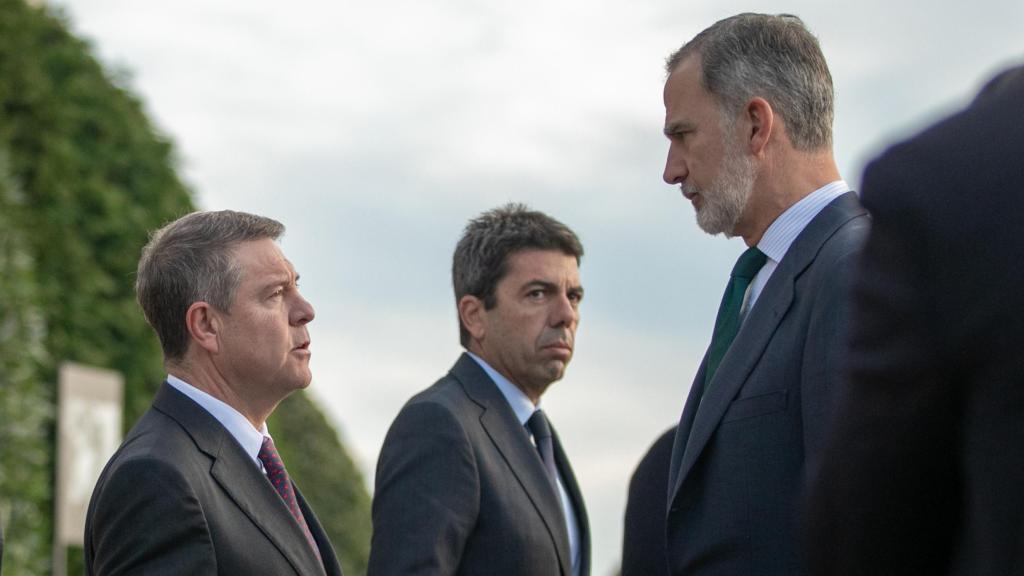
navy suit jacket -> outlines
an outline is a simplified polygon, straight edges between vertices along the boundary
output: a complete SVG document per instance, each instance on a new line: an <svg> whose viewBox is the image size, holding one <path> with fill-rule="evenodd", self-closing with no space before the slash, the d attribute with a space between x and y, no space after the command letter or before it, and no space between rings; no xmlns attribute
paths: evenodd
<svg viewBox="0 0 1024 576"><path fill-rule="evenodd" d="M387 435L378 461L373 509L373 531L368 576L431 575L571 576L571 554L561 502L525 429L495 384L475 361L464 353L447 375L409 401L396 418ZM574 475L556 433L552 429L556 463L578 518L581 550L581 576L589 575L590 539L586 509Z"/></svg>
<svg viewBox="0 0 1024 576"><path fill-rule="evenodd" d="M818 453L839 381L847 319L845 308L848 286L859 252L870 228L870 219L852 191L833 200L801 231L768 281L703 394L707 357L699 368L679 423L670 466L667 526L667 547L671 573L691 576L792 575L805 573L799 545L797 519L804 481L804 462Z"/></svg>
<svg viewBox="0 0 1024 576"><path fill-rule="evenodd" d="M294 485L296 497L323 559L323 568L299 526L267 478L231 435L211 414L186 396L164 382L151 407L136 424L102 472L89 505L85 533L86 573L97 576L187 574L324 576L341 576L341 570L330 542L315 515Z"/></svg>

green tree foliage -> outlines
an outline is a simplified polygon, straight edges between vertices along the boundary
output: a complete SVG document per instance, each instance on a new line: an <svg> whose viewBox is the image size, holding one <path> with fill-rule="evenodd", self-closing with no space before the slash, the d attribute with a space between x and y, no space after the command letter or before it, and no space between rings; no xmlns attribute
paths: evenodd
<svg viewBox="0 0 1024 576"><path fill-rule="evenodd" d="M51 400L36 377L44 360L42 318L37 306L37 286L32 258L28 252L25 238L16 223L24 215L23 197L8 173L7 152L0 147L0 425L0 518L8 535L4 553L4 565L8 574L41 574L45 571L50 542L46 537L51 515L38 504L48 500L51 491L49 471L52 455L47 425L51 418ZM19 498L6 498L16 494Z"/></svg>
<svg viewBox="0 0 1024 576"><path fill-rule="evenodd" d="M0 0L0 420L0 516L5 522L4 575L41 575L49 570L52 501L53 421L57 363L66 360L119 370L125 377L125 426L130 427L147 407L163 375L159 345L134 301L133 282L138 256L151 231L194 208L190 193L177 176L172 144L149 122L138 99L94 59L88 45L70 34L64 18L47 8L30 7L21 0ZM351 575L364 572L369 538L369 505L362 479L322 413L304 396L284 403L276 417L275 439L293 455L286 461L337 544Z"/></svg>

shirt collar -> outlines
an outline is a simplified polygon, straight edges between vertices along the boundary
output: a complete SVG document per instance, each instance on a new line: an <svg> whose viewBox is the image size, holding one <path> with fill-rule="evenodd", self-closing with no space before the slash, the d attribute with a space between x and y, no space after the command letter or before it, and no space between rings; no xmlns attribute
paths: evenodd
<svg viewBox="0 0 1024 576"><path fill-rule="evenodd" d="M768 227L757 246L765 255L776 263L780 262L791 245L811 220L826 206L836 198L850 190L849 184L842 180L836 180L812 192L787 209Z"/></svg>
<svg viewBox="0 0 1024 576"><path fill-rule="evenodd" d="M541 407L539 404L535 406L526 394L502 375L491 367L486 361L471 352L466 351L468 355L479 364L499 389L514 412L521 424L525 426L527 422L534 412Z"/></svg>
<svg viewBox="0 0 1024 576"><path fill-rule="evenodd" d="M169 374L166 379L167 383L194 401L213 416L235 439L245 452L259 465L258 455L262 445L264 436L269 436L266 424L260 429L255 428L249 420L234 408L220 400L176 377Z"/></svg>

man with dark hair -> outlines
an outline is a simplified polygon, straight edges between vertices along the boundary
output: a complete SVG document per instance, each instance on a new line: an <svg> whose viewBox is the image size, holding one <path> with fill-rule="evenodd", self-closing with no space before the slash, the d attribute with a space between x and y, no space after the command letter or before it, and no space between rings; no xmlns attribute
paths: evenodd
<svg viewBox="0 0 1024 576"><path fill-rule="evenodd" d="M298 275L275 242L285 229L279 222L251 214L223 211L190 213L154 233L140 260L136 286L138 301L161 343L168 376L152 403L102 472L89 505L85 535L85 567L88 574L252 574L341 575L341 570L326 534L286 471L266 427L267 418L285 397L311 383L308 325L315 315L312 306L298 293Z"/></svg>
<svg viewBox="0 0 1024 576"><path fill-rule="evenodd" d="M824 576L869 575L1007 575L1024 573L1024 359L1019 346L1024 337L1024 317L1018 303L1024 279L1024 246L1019 239L1024 208L1024 67L1014 67L995 78L969 107L895 146L868 165L864 177L864 201L876 221L864 251L853 293L853 319L847 377L835 420L811 491L807 532L812 573Z"/></svg>
<svg viewBox="0 0 1024 576"><path fill-rule="evenodd" d="M798 543L798 511L806 461L816 456L837 388L847 317L844 307L851 269L869 229L869 218L838 172L832 153L833 90L830 74L816 39L794 15L742 14L722 20L705 30L669 58L664 95L666 112L664 132L671 142L663 179L679 187L696 210L697 224L708 233L742 237L747 248L735 266L720 305L710 345L693 382L677 430L670 466L667 520L667 551L672 575L796 575L805 571Z"/></svg>
<svg viewBox="0 0 1024 576"><path fill-rule="evenodd" d="M420 575L586 576L589 572L589 527L584 503L571 467L558 438L540 408L541 397L551 383L561 378L572 357L582 295L577 266L584 250L575 234L562 223L515 203L485 213L468 224L454 254L452 275L460 326L460 341L466 350L447 375L406 403L387 434L377 466L369 576Z"/></svg>

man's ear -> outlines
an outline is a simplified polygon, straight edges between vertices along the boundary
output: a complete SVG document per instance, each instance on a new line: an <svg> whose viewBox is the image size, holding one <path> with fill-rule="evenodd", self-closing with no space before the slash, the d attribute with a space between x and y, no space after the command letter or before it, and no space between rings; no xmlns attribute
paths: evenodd
<svg viewBox="0 0 1024 576"><path fill-rule="evenodd" d="M458 302L458 311L462 324L469 333L473 340L481 340L484 336L486 331L485 312L486 312L483 301L476 296L468 295L463 295Z"/></svg>
<svg viewBox="0 0 1024 576"><path fill-rule="evenodd" d="M745 135L748 141L749 152L756 157L763 154L775 128L775 121L774 112L770 104L763 98L757 97L750 100L746 105L743 111L743 118L746 122L748 131Z"/></svg>
<svg viewBox="0 0 1024 576"><path fill-rule="evenodd" d="M210 353L217 353L219 349L219 337L221 326L219 313L208 303L200 301L192 304L186 312L186 326L192 340L200 347Z"/></svg>

